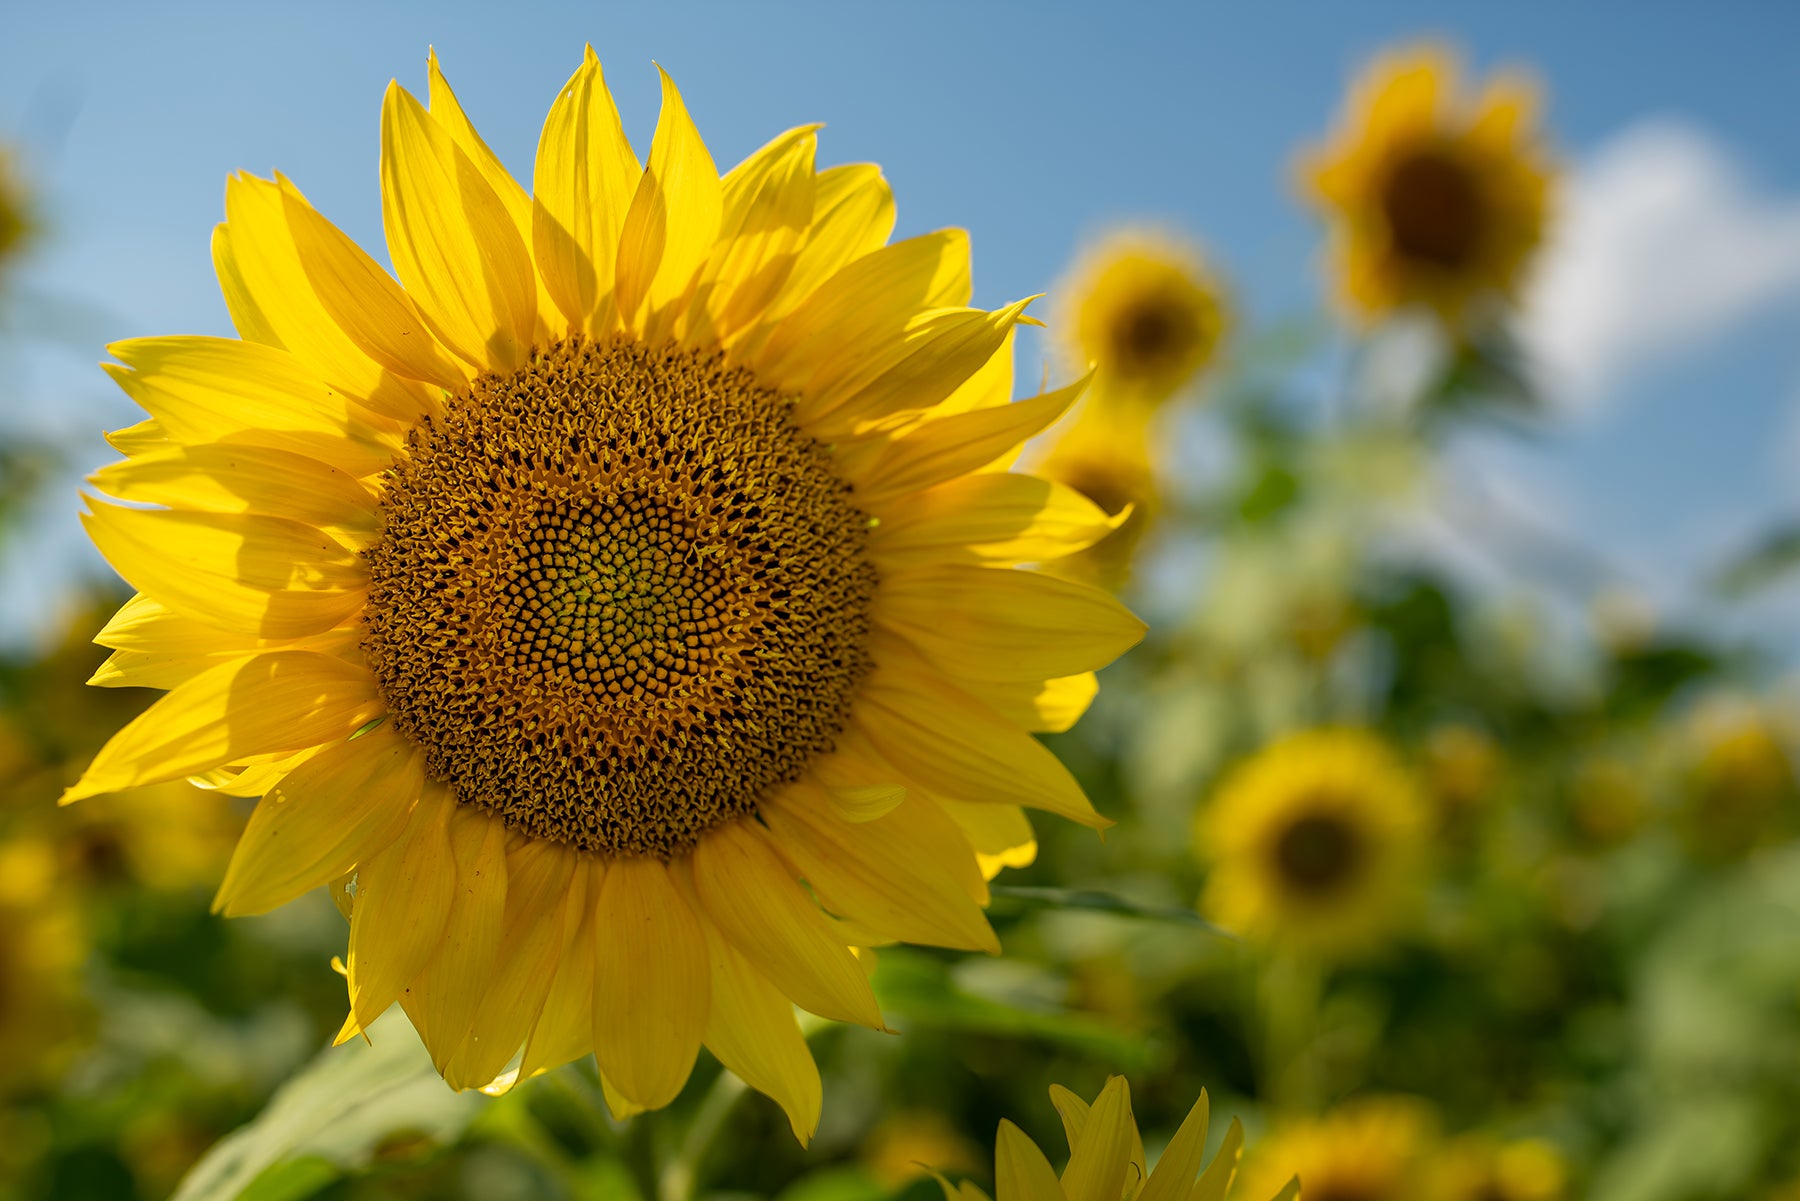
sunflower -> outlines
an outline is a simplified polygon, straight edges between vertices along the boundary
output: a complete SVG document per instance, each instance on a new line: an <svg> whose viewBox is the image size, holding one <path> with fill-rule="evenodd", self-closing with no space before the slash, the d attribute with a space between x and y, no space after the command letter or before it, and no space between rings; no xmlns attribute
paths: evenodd
<svg viewBox="0 0 1800 1201"><path fill-rule="evenodd" d="M1473 104L1458 95L1458 66L1453 55L1438 46L1418 46L1380 58L1357 83L1332 143L1303 155L1301 170L1303 192L1330 221L1334 276L1343 306L1359 320L1372 320L1409 306L1427 307L1453 328L1463 324L1476 303L1495 297L1515 300L1534 252L1544 238L1554 174L1535 129L1538 92L1530 80L1516 73L1497 74Z"/></svg>
<svg viewBox="0 0 1800 1201"><path fill-rule="evenodd" d="M1125 229L1101 239L1079 257L1056 290L1061 311L1055 325L1063 332L1063 356L1078 368L1095 367L1095 391L1118 403L1155 407L1192 382L1214 360L1229 324L1223 291L1199 250L1179 236L1147 229Z"/></svg>
<svg viewBox="0 0 1800 1201"><path fill-rule="evenodd" d="M1055 574L1120 586L1128 575L1133 554L1162 506L1151 449L1152 430L1146 413L1094 403L1101 398L1091 395L1042 440L1031 461L1033 471L1084 496L1107 515L1113 529L1086 550L1060 560L1050 568Z"/></svg>
<svg viewBox="0 0 1800 1201"><path fill-rule="evenodd" d="M1224 1201L1233 1181L1243 1140L1242 1125L1234 1118L1210 1165L1205 1158L1210 1103L1204 1090L1150 1172L1131 1106L1128 1085L1124 1077L1111 1077L1091 1105L1067 1089L1053 1085L1049 1093L1062 1121L1072 1155L1060 1178L1036 1144L1010 1120L1001 1120L996 1141L996 1194L999 1201ZM948 1201L988 1201L982 1190L967 1181L955 1186L942 1183ZM1291 1179L1268 1192L1238 1193L1250 1197L1272 1196L1275 1201L1296 1201L1299 1184Z"/></svg>
<svg viewBox="0 0 1800 1201"><path fill-rule="evenodd" d="M1716 697L1699 707L1689 720L1685 735L1685 779L1677 821L1684 842L1697 857L1715 861L1737 857L1786 833L1800 814L1795 803L1800 794L1789 753L1768 715L1750 701L1729 697Z"/></svg>
<svg viewBox="0 0 1800 1201"><path fill-rule="evenodd" d="M1303 1201L1423 1201L1427 1197L1426 1162L1434 1141L1429 1115L1419 1104L1402 1098L1372 1097L1351 1102L1323 1117L1306 1119L1279 1127L1264 1140L1244 1171L1245 1196L1257 1198L1291 1176L1297 1176Z"/></svg>
<svg viewBox="0 0 1800 1201"><path fill-rule="evenodd" d="M1501 1142L1489 1137L1470 1135L1453 1140L1432 1158L1429 1170L1432 1201L1558 1201L1565 1196L1566 1167L1554 1148L1539 1140Z"/></svg>
<svg viewBox="0 0 1800 1201"><path fill-rule="evenodd" d="M1403 917L1418 881L1418 863L1426 830L1425 810L1410 776L1381 739L1360 729L1326 728L1296 733L1268 746L1233 771L1197 819L1196 840L1200 854L1213 865L1202 905L1215 921L1246 936L1316 953L1350 953L1369 948Z"/></svg>
<svg viewBox="0 0 1800 1201"><path fill-rule="evenodd" d="M429 108L394 84L382 113L381 188L393 280L283 179L232 178L213 253L239 339L174 337L119 343L109 372L151 417L112 438L127 458L92 477L99 491L155 510L92 501L85 521L96 544L138 593L103 630L111 682L170 690L103 749L65 801L183 776L261 797L215 902L227 914L261 913L326 883L349 915L347 1039L399 1001L452 1086L497 1089L593 1051L617 1113L665 1105L683 1087L700 1046L784 1107L803 1141L817 1125L820 1082L793 1010L883 1028L858 948L899 940L994 952L986 879L1035 851L1025 806L1105 827L1071 775L1030 732L1068 728L1095 694L1094 671L1139 639L1144 627L1104 592L1013 567L1078 550L1111 528L1105 514L1070 489L1005 469L1016 446L1060 416L1080 384L1011 404L1010 337L1026 308L971 309L967 235L944 230L888 245L893 198L875 166L815 169L815 127L785 132L721 178L669 78L647 163L640 167L591 50L549 111L528 196L477 135L431 58Z"/></svg>

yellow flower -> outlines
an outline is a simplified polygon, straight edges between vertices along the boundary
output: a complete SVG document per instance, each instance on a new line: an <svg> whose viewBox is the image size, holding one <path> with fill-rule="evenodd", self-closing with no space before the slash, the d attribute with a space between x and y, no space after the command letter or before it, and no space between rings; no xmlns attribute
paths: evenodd
<svg viewBox="0 0 1800 1201"><path fill-rule="evenodd" d="M1450 1143L1431 1159L1431 1201L1559 1201L1565 1195L1566 1169L1562 1159L1550 1145L1534 1139L1503 1143L1484 1136L1463 1136Z"/></svg>
<svg viewBox="0 0 1800 1201"><path fill-rule="evenodd" d="M1462 325L1476 303L1494 298L1515 299L1534 252L1544 237L1554 175L1536 131L1537 90L1519 74L1498 74L1473 103L1461 96L1455 58L1441 47L1420 46L1384 56L1357 82L1334 140L1302 157L1303 191L1329 220L1336 286L1345 308L1359 320L1377 319L1403 307L1426 306L1452 327Z"/></svg>
<svg viewBox="0 0 1800 1201"><path fill-rule="evenodd" d="M1081 255L1057 288L1061 313L1055 324L1063 332L1065 358L1080 369L1092 364L1096 370L1095 391L1125 404L1157 406L1191 382L1215 358L1229 322L1222 290L1197 248L1175 236L1151 230L1126 229L1102 239Z"/></svg>
<svg viewBox="0 0 1800 1201"><path fill-rule="evenodd" d="M1391 931L1415 896L1425 829L1424 808L1412 779L1381 739L1363 730L1330 728L1296 733L1268 746L1233 771L1197 820L1198 851L1212 866L1202 905L1212 919L1243 936L1313 953L1340 954L1365 950Z"/></svg>
<svg viewBox="0 0 1800 1201"><path fill-rule="evenodd" d="M1695 854L1708 859L1731 858L1770 841L1793 824L1796 815L1796 780L1790 755L1768 717L1749 701L1720 697L1700 706L1690 721L1685 738L1687 757L1686 784L1678 817L1683 840Z"/></svg>
<svg viewBox="0 0 1800 1201"><path fill-rule="evenodd" d="M1243 1183L1246 1197L1260 1197L1281 1181L1297 1175L1302 1201L1424 1201L1425 1193L1424 1160L1434 1141L1429 1114L1417 1103L1403 1098L1373 1097L1351 1102L1323 1117L1301 1120L1277 1129L1264 1140L1245 1169Z"/></svg>
<svg viewBox="0 0 1800 1201"><path fill-rule="evenodd" d="M1135 550L1161 507L1152 455L1150 425L1143 414L1094 403L1099 397L1090 397L1043 439L1045 446L1031 461L1033 471L1086 497L1108 517L1113 529L1085 551L1059 560L1051 569L1058 574L1118 587L1126 580Z"/></svg>
<svg viewBox="0 0 1800 1201"><path fill-rule="evenodd" d="M1036 1144L1010 1120L1001 1120L996 1141L996 1201L1224 1201L1232 1184L1243 1139L1242 1125L1234 1118L1210 1165L1205 1158L1210 1103L1204 1090L1150 1172L1131 1106L1128 1085L1123 1077L1111 1077L1091 1106L1066 1088L1053 1085L1050 1092L1063 1124L1072 1155L1060 1178ZM1295 1201L1298 1185L1290 1180L1263 1191L1238 1192L1238 1196ZM985 1192L967 1181L956 1186L942 1185L948 1201L987 1201Z"/></svg>
<svg viewBox="0 0 1800 1201"><path fill-rule="evenodd" d="M213 252L240 340L181 337L121 342L111 374L151 417L112 439L127 458L92 477L100 491L161 510L90 504L91 537L138 593L103 631L109 683L171 690L105 747L65 800L194 775L230 793L262 796L216 900L226 914L262 912L327 883L350 914L347 1039L399 1001L452 1085L495 1089L594 1051L616 1112L663 1106L681 1089L701 1045L784 1107L802 1140L816 1128L820 1082L792 1009L882 1028L870 981L851 948L898 940L994 952L986 878L1034 853L1023 806L1107 826L1034 731L1067 729L1095 694L1094 671L1139 639L1143 625L1103 592L1014 567L1076 551L1111 529L1105 514L1066 487L991 467L1061 415L1080 386L1011 404L1010 334L1025 308L971 309L967 235L947 230L888 245L893 197L873 165L814 170L815 127L786 132L721 178L669 79L647 165L639 166L591 51L550 109L529 196L481 141L431 60L429 109L395 84L384 101L381 180L392 279L283 179L233 178Z"/></svg>
<svg viewBox="0 0 1800 1201"><path fill-rule="evenodd" d="M80 968L87 947L79 918L61 890L53 849L37 839L13 837L0 842L0 1097L45 1083L59 1075L76 1043L86 1017L81 1000Z"/></svg>
<svg viewBox="0 0 1800 1201"><path fill-rule="evenodd" d="M17 168L16 157L6 146L0 146L0 265L3 265L24 247L32 231L27 193Z"/></svg>
<svg viewBox="0 0 1800 1201"><path fill-rule="evenodd" d="M1449 723L1433 728L1425 745L1425 766L1430 788L1447 813L1469 810L1483 802L1496 785L1503 768L1500 748L1490 736L1476 728L1459 723Z"/></svg>

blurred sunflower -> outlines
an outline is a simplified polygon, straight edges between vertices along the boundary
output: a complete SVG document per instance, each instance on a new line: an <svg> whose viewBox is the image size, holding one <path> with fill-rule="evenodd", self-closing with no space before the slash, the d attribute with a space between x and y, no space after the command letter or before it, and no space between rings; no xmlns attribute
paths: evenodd
<svg viewBox="0 0 1800 1201"><path fill-rule="evenodd" d="M820 1080L792 1010L883 1026L857 947L899 940L996 952L985 876L1032 853L1025 805L1107 826L1034 730L1067 728L1095 693L1093 671L1140 638L1143 626L1104 592L1013 567L1077 551L1112 528L1101 510L1064 486L997 468L1070 405L1081 385L1011 404L1010 336L1026 308L971 309L967 235L948 230L889 245L893 198L875 166L814 170L815 128L786 132L721 178L668 77L648 163L640 168L591 50L549 112L529 196L479 138L431 59L429 109L394 84L384 101L381 182L394 281L283 179L233 178L213 252L240 340L181 337L121 342L111 374L151 417L112 439L127 458L92 477L100 491L159 510L92 502L86 524L100 549L139 592L101 633L116 681L171 690L103 749L66 801L195 774L228 791L262 796L216 900L227 914L262 912L329 882L350 914L347 1039L399 1001L450 1084L496 1088L594 1051L617 1113L664 1105L682 1088L700 1046L782 1105L803 1141L817 1126Z"/></svg>
<svg viewBox="0 0 1800 1201"><path fill-rule="evenodd" d="M1424 767L1429 789L1447 815L1467 811L1476 807L1486 798L1498 782L1503 766L1500 748L1488 734L1472 726L1453 722L1435 727L1428 736L1424 749Z"/></svg>
<svg viewBox="0 0 1800 1201"><path fill-rule="evenodd" d="M7 147L0 145L0 269L25 246L33 229L29 209L29 197L18 169L15 154Z"/></svg>
<svg viewBox="0 0 1800 1201"><path fill-rule="evenodd" d="M1431 1201L1558 1201L1565 1196L1566 1169L1562 1159L1550 1145L1533 1139L1505 1143L1481 1136L1464 1136L1453 1141L1433 1155L1429 1170Z"/></svg>
<svg viewBox="0 0 1800 1201"><path fill-rule="evenodd" d="M86 948L81 922L60 889L54 850L39 840L12 836L0 842L0 1099L58 1077L87 1017L83 1010L80 971Z"/></svg>
<svg viewBox="0 0 1800 1201"><path fill-rule="evenodd" d="M1357 81L1333 141L1302 156L1303 192L1330 221L1334 278L1343 305L1359 320L1377 319L1404 307L1426 306L1452 327L1462 326L1476 302L1494 298L1515 299L1532 257L1544 237L1555 174L1536 132L1537 88L1520 74L1500 74L1472 104L1461 96L1455 58L1441 47L1421 46L1383 56Z"/></svg>
<svg viewBox="0 0 1800 1201"><path fill-rule="evenodd" d="M1423 1163L1434 1139L1429 1113L1418 1103L1403 1098L1373 1097L1347 1103L1326 1116L1301 1120L1275 1129L1262 1143L1244 1170L1244 1196L1258 1198L1285 1179L1297 1176L1303 1201L1423 1201L1427 1197Z"/></svg>
<svg viewBox="0 0 1800 1201"><path fill-rule="evenodd" d="M1788 750L1766 714L1752 702L1720 696L1697 708L1685 729L1686 777L1677 821L1684 842L1693 853L1705 859L1729 859L1772 841L1795 824L1797 791L1794 769Z"/></svg>
<svg viewBox="0 0 1800 1201"><path fill-rule="evenodd" d="M1157 407L1190 383L1215 359L1228 327L1228 312L1222 289L1197 248L1177 236L1152 230L1126 229L1099 240L1079 257L1056 289L1060 310L1055 325L1062 333L1064 359L1078 369L1095 368L1095 393L1115 405Z"/></svg>
<svg viewBox="0 0 1800 1201"><path fill-rule="evenodd" d="M1152 458L1150 425L1143 413L1095 405L1091 396L1043 439L1044 447L1031 461L1032 470L1083 495L1107 515L1113 530L1082 552L1058 560L1048 569L1060 575L1096 581L1115 588L1125 581L1136 549L1162 505Z"/></svg>
<svg viewBox="0 0 1800 1201"><path fill-rule="evenodd" d="M1241 1124L1234 1118L1210 1165L1205 1160L1210 1104L1204 1090L1151 1171L1147 1171L1143 1143L1132 1112L1127 1081L1112 1076L1091 1105L1061 1086L1051 1086L1051 1097L1062 1120L1072 1155L1059 1179L1041 1149L1010 1120L1001 1120L996 1141L996 1197L1005 1201L1224 1201L1233 1181L1243 1140ZM1298 1183L1290 1179L1266 1191L1238 1192L1239 1196L1291 1201L1298 1197ZM988 1201L985 1192L967 1181L956 1186L942 1184L948 1201Z"/></svg>
<svg viewBox="0 0 1800 1201"><path fill-rule="evenodd" d="M1364 950L1380 940L1401 919L1419 883L1426 814L1413 780L1385 743L1370 731L1325 727L1293 734L1264 748L1231 772L1196 821L1197 850L1212 865L1202 905L1212 920L1247 937L1314 953L1346 954Z"/></svg>

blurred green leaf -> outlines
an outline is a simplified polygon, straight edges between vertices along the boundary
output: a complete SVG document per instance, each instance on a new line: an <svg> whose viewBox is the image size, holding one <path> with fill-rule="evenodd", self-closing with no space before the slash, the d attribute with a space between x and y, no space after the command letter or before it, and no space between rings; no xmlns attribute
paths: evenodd
<svg viewBox="0 0 1800 1201"><path fill-rule="evenodd" d="M907 1024L939 1029L1041 1040L1065 1046L1113 1065L1116 1071L1132 1071L1148 1062L1148 1051L1143 1038L1120 1029L1110 1021L1055 1007L1025 1008L973 993L961 986L943 961L900 948L885 948L880 952L874 982L883 1011Z"/></svg>
<svg viewBox="0 0 1800 1201"><path fill-rule="evenodd" d="M989 890L994 897L1019 901L1025 909L1072 909L1111 913L1129 917L1172 922L1197 927L1217 936L1235 940L1236 936L1204 920L1192 908L1141 904L1113 894L1089 889L1068 889L1049 887L992 885Z"/></svg>
<svg viewBox="0 0 1800 1201"><path fill-rule="evenodd" d="M356 1041L324 1051L279 1090L261 1115L214 1146L185 1178L171 1201L294 1201L381 1159L403 1156L418 1148L443 1146L454 1140L475 1117L486 1100L477 1094L455 1093L444 1084L410 1026L392 1018L373 1042Z"/></svg>
<svg viewBox="0 0 1800 1201"><path fill-rule="evenodd" d="M859 1166L837 1165L809 1173L779 1194L775 1201L881 1201L889 1195L887 1190L874 1181L865 1169Z"/></svg>
<svg viewBox="0 0 1800 1201"><path fill-rule="evenodd" d="M1739 599L1778 583L1800 568L1800 523L1780 525L1766 534L1749 551L1736 558L1717 574L1714 580L1714 587L1729 598Z"/></svg>

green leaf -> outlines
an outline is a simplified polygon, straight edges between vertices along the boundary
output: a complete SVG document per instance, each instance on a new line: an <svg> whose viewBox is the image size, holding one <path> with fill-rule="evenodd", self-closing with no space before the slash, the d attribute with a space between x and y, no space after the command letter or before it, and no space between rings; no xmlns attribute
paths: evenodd
<svg viewBox="0 0 1800 1201"><path fill-rule="evenodd" d="M1145 905L1111 894L1091 889L1066 889L1049 887L992 885L989 889L993 897L1010 899L1021 903L1021 908L1087 910L1143 919L1172 922L1192 926L1219 937L1236 940L1235 935L1206 921L1194 909L1172 906Z"/></svg>
<svg viewBox="0 0 1800 1201"><path fill-rule="evenodd" d="M1142 1036L1120 1030L1110 1022L1053 1005L1025 1007L968 991L952 974L947 963L923 953L900 948L881 949L873 982L884 1013L899 1025L1040 1040L1061 1045L1114 1065L1117 1071L1130 1071L1149 1063L1149 1051Z"/></svg>
<svg viewBox="0 0 1800 1201"><path fill-rule="evenodd" d="M376 1161L451 1143L478 1114L485 1100L478 1094L454 1092L443 1083L411 1026L392 1018L377 1031L372 1042L356 1041L326 1050L279 1089L260 1116L216 1144L184 1179L171 1201L296 1201Z"/></svg>

